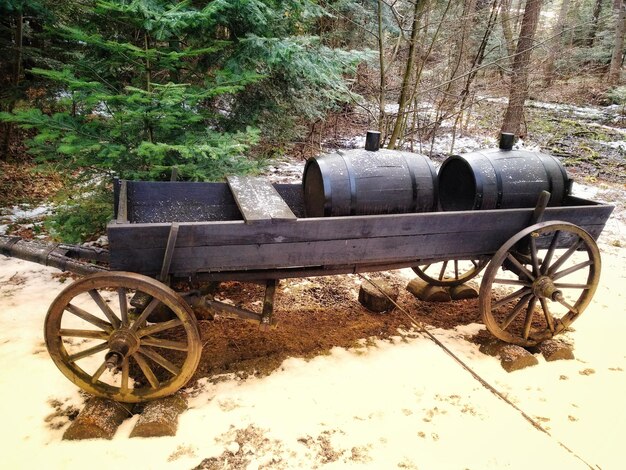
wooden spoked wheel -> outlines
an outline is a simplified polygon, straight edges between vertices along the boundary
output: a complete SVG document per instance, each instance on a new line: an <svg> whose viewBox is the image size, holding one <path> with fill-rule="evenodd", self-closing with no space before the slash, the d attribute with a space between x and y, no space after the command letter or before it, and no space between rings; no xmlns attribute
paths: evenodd
<svg viewBox="0 0 626 470"><path fill-rule="evenodd" d="M418 277L432 285L444 287L451 287L463 284L478 275L487 264L490 257L477 257L470 259L456 259L419 265L412 267L413 270Z"/></svg>
<svg viewBox="0 0 626 470"><path fill-rule="evenodd" d="M480 307L482 318L488 330L495 336L504 341L522 346L533 346L563 331L582 314L594 295L599 280L601 265L599 250L594 240L585 230L567 222L544 222L525 229L505 243L493 257L483 276L480 292ZM519 252L520 246L527 247L529 254Z"/></svg>
<svg viewBox="0 0 626 470"><path fill-rule="evenodd" d="M51 304L45 320L45 339L47 348L55 364L67 378L84 390L94 395L122 402L135 403L170 395L183 386L192 376L200 359L201 345L196 320L191 309L183 299L170 288L152 278L129 272L107 272L86 276L67 287ZM170 310L171 320L151 324L151 314L160 310Z"/></svg>

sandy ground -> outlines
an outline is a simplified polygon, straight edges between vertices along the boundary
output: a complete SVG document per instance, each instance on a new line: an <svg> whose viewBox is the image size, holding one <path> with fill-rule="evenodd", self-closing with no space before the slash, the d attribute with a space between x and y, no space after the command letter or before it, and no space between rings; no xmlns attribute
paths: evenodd
<svg viewBox="0 0 626 470"><path fill-rule="evenodd" d="M137 416L125 420L112 441L61 442L61 437L71 418L84 402L84 396L55 368L43 345L42 327L46 309L62 287L54 270L23 261L0 257L0 377L3 455L4 468L110 468L117 465L139 468L276 468L407 468L411 469L592 468L621 469L626 455L622 441L626 430L626 343L623 339L626 321L624 296L626 253L623 224L623 203L602 237L603 271L600 286L590 307L565 336L574 344L576 360L547 363L538 355L539 365L509 374L503 370L496 358L485 356L467 338L484 327L475 323L450 330L434 329L434 334L474 370L550 433L538 431L517 411L487 390L429 339L414 333L399 334L390 340L363 341L359 348L334 348L330 353L307 360L290 358L268 377L240 379L235 374L223 375L220 380L201 379L189 389L190 409L182 415L176 437L128 439Z"/></svg>

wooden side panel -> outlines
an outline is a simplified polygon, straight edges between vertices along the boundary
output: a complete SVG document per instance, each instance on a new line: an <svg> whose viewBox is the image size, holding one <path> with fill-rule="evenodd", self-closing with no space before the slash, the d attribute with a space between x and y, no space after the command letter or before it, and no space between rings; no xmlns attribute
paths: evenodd
<svg viewBox="0 0 626 470"><path fill-rule="evenodd" d="M181 224L171 270L175 274L192 274L200 272L262 270L345 265L347 272L352 272L355 266L410 263L419 259L459 257L493 253L509 238L527 226L533 211L531 208L501 211L486 211L308 219L264 225L248 225L242 222L214 222ZM163 224L110 224L109 229L112 268L152 274L158 272L165 249L170 226ZM569 221L585 228L597 237L613 207L597 206L548 208L543 219Z"/></svg>
<svg viewBox="0 0 626 470"><path fill-rule="evenodd" d="M290 221L295 221L296 217L287 204L276 190L267 180L257 177L251 177L231 176L226 179L241 213L248 224L279 220Z"/></svg>
<svg viewBox="0 0 626 470"><path fill-rule="evenodd" d="M241 221L194 223L181 223L177 246L197 246L288 243L360 238L406 236L425 234L435 234L456 233L461 238L464 233L475 231L497 232L501 227L510 227L516 232L527 226L533 213L533 209L513 209L504 211L443 212L414 214L300 219L293 223L281 223L259 226L246 225ZM118 249L136 249L161 248L165 246L169 232L169 224L137 224L117 225L113 224L108 228L112 252ZM598 205L594 206L547 208L543 220L563 220L583 226L592 225L603 225L612 210L611 206Z"/></svg>

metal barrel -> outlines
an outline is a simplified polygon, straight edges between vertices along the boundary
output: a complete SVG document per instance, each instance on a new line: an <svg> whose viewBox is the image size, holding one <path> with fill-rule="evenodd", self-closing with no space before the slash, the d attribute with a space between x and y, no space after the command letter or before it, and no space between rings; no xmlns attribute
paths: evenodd
<svg viewBox="0 0 626 470"><path fill-rule="evenodd" d="M445 211L534 207L541 192L545 190L551 193L550 206L562 205L570 190L571 183L564 168L555 157L543 153L520 150L508 150L494 149L453 156L444 161L438 174L440 208Z"/></svg>
<svg viewBox="0 0 626 470"><path fill-rule="evenodd" d="M419 154L381 149L376 152L358 149L311 158L306 163L303 176L303 183L305 210L307 217L366 215L433 211L437 209L437 180L435 167L428 158Z"/></svg>

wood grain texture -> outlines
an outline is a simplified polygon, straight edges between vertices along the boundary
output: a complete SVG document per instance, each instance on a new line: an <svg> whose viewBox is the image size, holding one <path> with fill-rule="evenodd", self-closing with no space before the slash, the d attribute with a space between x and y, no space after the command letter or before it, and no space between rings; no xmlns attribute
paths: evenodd
<svg viewBox="0 0 626 470"><path fill-rule="evenodd" d="M276 190L268 181L263 178L257 177L235 176L228 176L227 181L239 209L243 216L246 223L251 224L276 220L289 221L295 221L296 217L287 204Z"/></svg>
<svg viewBox="0 0 626 470"><path fill-rule="evenodd" d="M373 271L410 266L421 260L443 260L493 254L508 239L530 224L533 208L479 211L441 212L320 218L296 218L294 212L301 214L302 194L301 185L275 185L276 189L293 210L289 219L269 219L272 223L245 223L226 183L129 183L129 210L136 213L138 207L144 207L144 216L159 210L158 200L165 204L180 200L189 209L195 204L203 204L219 209L221 218L235 211L237 216L227 220L180 221L176 247L169 273L175 276L204 277L208 279L273 279L306 275L319 275ZM168 214L159 214L152 223L110 223L108 227L112 269L157 275L160 271L172 220L159 222L173 214L170 206ZM544 219L571 222L587 230L595 237L599 235L613 207L571 197L566 206L546 208Z"/></svg>

